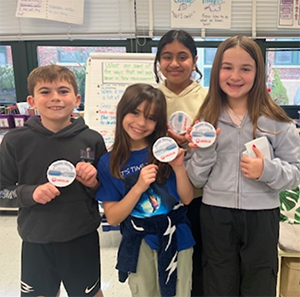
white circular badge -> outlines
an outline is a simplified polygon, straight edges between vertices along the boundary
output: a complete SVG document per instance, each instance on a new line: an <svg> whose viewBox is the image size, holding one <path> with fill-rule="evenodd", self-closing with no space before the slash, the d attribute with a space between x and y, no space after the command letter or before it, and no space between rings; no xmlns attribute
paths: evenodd
<svg viewBox="0 0 300 297"><path fill-rule="evenodd" d="M171 129L175 132L179 134L184 134L190 126L192 122L192 120L188 114L182 111L178 111L171 114L171 115L169 119L169 125Z"/></svg>
<svg viewBox="0 0 300 297"><path fill-rule="evenodd" d="M179 148L175 140L169 137L162 137L158 139L157 139L153 146L153 154L155 158L161 162L169 162L173 160L177 157L179 149Z"/></svg>
<svg viewBox="0 0 300 297"><path fill-rule="evenodd" d="M198 146L198 147L205 148L210 146L215 142L216 136L216 131L214 127L214 126L207 122L199 122L193 126L191 133L192 138L192 142Z"/></svg>
<svg viewBox="0 0 300 297"><path fill-rule="evenodd" d="M71 184L74 180L76 176L76 171L74 165L68 161L64 160L60 160L53 162L49 167L47 171L47 177L49 181L49 182L58 187L65 187Z"/></svg>

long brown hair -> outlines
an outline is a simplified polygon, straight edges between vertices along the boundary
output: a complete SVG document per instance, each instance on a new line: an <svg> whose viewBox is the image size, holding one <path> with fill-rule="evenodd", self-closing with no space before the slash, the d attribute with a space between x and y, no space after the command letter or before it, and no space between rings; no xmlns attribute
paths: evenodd
<svg viewBox="0 0 300 297"><path fill-rule="evenodd" d="M208 93L196 116L197 120L204 119L216 127L219 116L222 110L227 103L227 96L220 87L219 79L219 75L222 63L223 55L225 51L231 48L238 47L245 50L255 62L256 68L256 76L252 87L248 94L247 107L249 116L253 125L253 138L256 138L256 129L260 130L257 124L258 118L262 115L272 119L283 122L292 122L292 121L281 108L281 107L274 102L268 92L266 84L265 66L261 50L255 41L245 36L234 36L223 41L218 48L211 68L210 83ZM270 133L274 133L274 131L269 131Z"/></svg>
<svg viewBox="0 0 300 297"><path fill-rule="evenodd" d="M149 114L152 104L154 104L155 108L154 115L156 119L156 124L155 129L152 134L147 137L147 141L149 146L149 163L156 163L159 167L157 176L157 180L161 182L165 180L169 175L171 171L170 165L158 162L154 157L152 153L152 146L157 139L167 135L167 109L165 96L160 90L148 84L139 83L131 85L126 89L117 106L115 136L111 152L111 156L110 169L113 176L117 178L122 178L121 173L121 168L125 165L129 158L131 153L130 138L124 129L123 122L124 117L129 113L134 113L137 108L142 102L146 101L146 107L144 113L146 118Z"/></svg>

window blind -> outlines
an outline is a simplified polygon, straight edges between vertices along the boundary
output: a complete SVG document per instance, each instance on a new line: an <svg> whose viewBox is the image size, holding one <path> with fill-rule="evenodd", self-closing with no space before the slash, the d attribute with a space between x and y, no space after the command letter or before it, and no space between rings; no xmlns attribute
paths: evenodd
<svg viewBox="0 0 300 297"><path fill-rule="evenodd" d="M45 19L29 18L21 18L15 17L18 0L0 0L0 40L39 40L62 39L88 39L111 38L124 38L134 36L135 28L134 0L85 0L84 9L84 19L82 25L64 23Z"/></svg>
<svg viewBox="0 0 300 297"><path fill-rule="evenodd" d="M285 28L277 28L278 10L278 5L280 0L232 0L231 22L231 29L205 29L205 37L210 38L224 38L235 35L245 35L250 37L265 38L281 37L300 38L300 30L296 28L285 29ZM148 32L150 28L148 14L149 2L153 9L153 35L158 37L162 35L167 31L171 29L171 18L170 14L171 8L171 0L136 0L137 12L137 25L136 23L137 32L136 33L138 37L147 37ZM201 37L201 28L183 28L195 37ZM252 12L253 6L254 4L254 16ZM255 23L253 25L253 19Z"/></svg>
<svg viewBox="0 0 300 297"><path fill-rule="evenodd" d="M171 29L171 0L85 0L84 11L84 20L83 25L78 25L42 19L28 18L21 18L15 17L17 4L17 0L0 0L0 40L54 40L67 39L71 40L80 39L95 39L108 38L159 37L167 31ZM205 29L205 32L199 28L183 28L195 37L218 38L224 38L235 35L245 35L250 37L265 38L300 38L300 32L299 28L278 28L277 25L279 0L232 0L231 29Z"/></svg>

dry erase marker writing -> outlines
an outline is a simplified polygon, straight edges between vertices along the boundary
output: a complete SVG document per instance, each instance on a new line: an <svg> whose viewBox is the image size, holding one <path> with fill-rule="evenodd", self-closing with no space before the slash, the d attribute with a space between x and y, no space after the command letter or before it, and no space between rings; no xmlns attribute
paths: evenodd
<svg viewBox="0 0 300 297"><path fill-rule="evenodd" d="M176 111L178 112L175 112L170 116L169 123L170 128L175 132L179 134L184 134L190 126L192 122L191 117L190 119L189 115L184 112L180 111Z"/></svg>
<svg viewBox="0 0 300 297"><path fill-rule="evenodd" d="M161 137L154 143L153 148L153 154L156 159L162 162L169 162L173 160L177 157L179 148L175 140L169 137Z"/></svg>
<svg viewBox="0 0 300 297"><path fill-rule="evenodd" d="M214 143L216 138L216 132L214 126L209 123L205 122L199 122L193 126L191 133L192 141L195 144L199 147L203 148L208 147Z"/></svg>
<svg viewBox="0 0 300 297"><path fill-rule="evenodd" d="M49 181L49 182L58 187L65 187L69 185L73 182L76 177L76 171L74 165L68 161L64 160L60 160L53 162L49 167L47 171L47 177Z"/></svg>

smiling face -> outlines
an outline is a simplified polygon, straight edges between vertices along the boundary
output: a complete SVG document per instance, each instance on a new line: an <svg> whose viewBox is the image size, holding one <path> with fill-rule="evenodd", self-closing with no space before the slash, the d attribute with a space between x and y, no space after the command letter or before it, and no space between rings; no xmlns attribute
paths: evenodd
<svg viewBox="0 0 300 297"><path fill-rule="evenodd" d="M227 99L229 104L232 102L237 102L237 101L246 103L248 98L248 94L253 86L255 80L256 72L256 66L255 62L247 52L243 49L239 47L234 47L226 50L223 55L221 67L219 75L219 83L221 88L227 95Z"/></svg>
<svg viewBox="0 0 300 297"><path fill-rule="evenodd" d="M58 80L53 82L41 81L37 82L34 88L33 96L28 96L27 100L31 107L35 108L39 111L43 125L48 129L54 132L58 132L70 124L71 122L70 118L74 108L79 106L80 102L80 95L74 93L73 86L69 83L63 80Z"/></svg>
<svg viewBox="0 0 300 297"><path fill-rule="evenodd" d="M165 45L162 49L159 62L160 70L167 80L167 87L173 92L178 94L192 82L191 77L192 72L195 70L195 66L197 59L197 57L194 59L189 49L182 44L176 40L171 43Z"/></svg>
<svg viewBox="0 0 300 297"><path fill-rule="evenodd" d="M155 114L155 105L152 103L149 112L146 107L148 102L144 101L131 113L127 113L123 119L122 124L123 128L130 138L131 146L131 150L139 150L144 148L148 145L147 137L152 134L155 129L157 122Z"/></svg>

